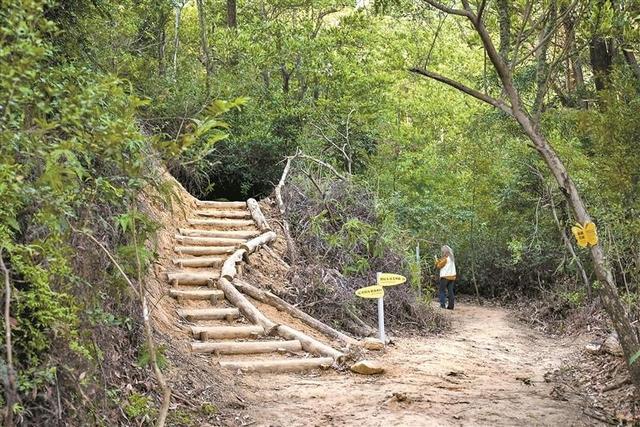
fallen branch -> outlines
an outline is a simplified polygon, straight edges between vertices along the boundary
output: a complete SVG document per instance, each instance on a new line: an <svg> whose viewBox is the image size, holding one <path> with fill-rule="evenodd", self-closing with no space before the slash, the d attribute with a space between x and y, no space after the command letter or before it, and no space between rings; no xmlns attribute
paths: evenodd
<svg viewBox="0 0 640 427"><path fill-rule="evenodd" d="M236 279L234 283L242 292L257 300L270 305L281 311L283 311L298 319L322 333L332 338L340 341L346 345L356 345L358 341L329 326L324 323L305 313L301 310L268 291L262 290L242 280Z"/></svg>

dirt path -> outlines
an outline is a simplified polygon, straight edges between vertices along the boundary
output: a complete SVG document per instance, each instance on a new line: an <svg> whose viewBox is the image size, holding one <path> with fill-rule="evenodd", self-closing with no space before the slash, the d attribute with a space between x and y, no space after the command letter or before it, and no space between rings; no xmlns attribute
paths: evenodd
<svg viewBox="0 0 640 427"><path fill-rule="evenodd" d="M339 425L377 426L462 425L565 425L569 426L594 425L595 420L585 417L575 402L555 400L552 396L553 385L545 382L544 374L560 366L562 359L578 345L575 341L545 337L510 319L509 312L503 309L460 304L455 311L446 313L452 318L453 327L445 336L423 338L419 337L397 339L394 346L389 346L386 354L380 358L388 369L384 375L376 377L361 376L349 373L325 372L321 374L247 375L238 382L247 388L252 399L257 405L252 407L248 415L259 426L316 426ZM400 393L400 399L394 397L394 393Z"/></svg>

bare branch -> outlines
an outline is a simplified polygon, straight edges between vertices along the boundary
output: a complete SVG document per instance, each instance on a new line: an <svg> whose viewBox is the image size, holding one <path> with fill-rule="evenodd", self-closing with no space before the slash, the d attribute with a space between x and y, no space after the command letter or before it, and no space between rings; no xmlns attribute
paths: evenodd
<svg viewBox="0 0 640 427"><path fill-rule="evenodd" d="M448 14L451 14L465 17L470 18L472 17L469 11L465 10L451 8L444 5L436 1L432 0L423 0L428 4L437 9Z"/></svg>
<svg viewBox="0 0 640 427"><path fill-rule="evenodd" d="M334 167L327 163L323 161L305 154L301 153L298 157L303 158L309 160L318 164L330 170L335 176L341 180L346 181L346 177L338 172Z"/></svg>
<svg viewBox="0 0 640 427"><path fill-rule="evenodd" d="M512 107L503 101L494 98L484 94L461 83L448 78L436 73L430 71L417 68L411 68L409 71L443 83L455 88L462 92L491 105L501 110L510 115L512 115Z"/></svg>

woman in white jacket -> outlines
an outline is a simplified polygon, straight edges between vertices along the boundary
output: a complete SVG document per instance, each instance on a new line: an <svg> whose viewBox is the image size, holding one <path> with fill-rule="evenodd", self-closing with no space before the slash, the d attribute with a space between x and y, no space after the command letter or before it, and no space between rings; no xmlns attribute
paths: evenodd
<svg viewBox="0 0 640 427"><path fill-rule="evenodd" d="M440 270L439 275L439 297L440 307L453 310L455 301L454 294L454 285L456 278L455 258L452 250L449 246L445 245L441 247L441 258L436 260L436 267ZM447 299L448 295L448 303L446 306Z"/></svg>

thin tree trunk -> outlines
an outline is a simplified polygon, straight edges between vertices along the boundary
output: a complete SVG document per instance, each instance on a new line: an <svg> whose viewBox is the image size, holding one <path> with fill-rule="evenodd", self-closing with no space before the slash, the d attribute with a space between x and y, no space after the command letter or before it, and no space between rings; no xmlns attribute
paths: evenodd
<svg viewBox="0 0 640 427"><path fill-rule="evenodd" d="M572 243L567 234L565 228L561 223L557 214L557 213L551 190L547 191L550 202L551 211L556 225L564 245L574 261L582 279L584 286L587 291L588 300L592 301L592 286L585 269L579 257L576 253Z"/></svg>
<svg viewBox="0 0 640 427"><path fill-rule="evenodd" d="M203 61L206 73L205 89L207 97L210 95L211 69L211 55L208 44L208 39L206 25L206 15L204 7L203 0L196 0L198 15L199 25L200 41L202 52L204 59Z"/></svg>
<svg viewBox="0 0 640 427"><path fill-rule="evenodd" d="M539 122L535 121L526 110L514 84L510 68L497 51L489 33L481 20L474 13L467 0L463 0L464 10L453 9L437 2L436 0L425 0L430 4L444 12L466 17L476 30L499 77L505 92L509 99L510 105L501 100L495 99L453 80L432 72L414 69L412 71L447 84L461 91L498 108L510 115L516 120L535 148L544 160L568 202L578 222L583 224L592 220L575 184L571 179L565 166L539 128ZM640 349L640 341L637 333L629 318L621 301L601 244L590 247L591 256L597 276L601 284L600 294L603 305L619 337L631 378L637 390L640 390L640 363L631 364L630 360Z"/></svg>
<svg viewBox="0 0 640 427"><path fill-rule="evenodd" d="M612 42L608 41L601 37L594 37L591 41L589 49L591 65L593 72L596 90L600 91L606 88L612 66L613 58L613 49Z"/></svg>
<svg viewBox="0 0 640 427"><path fill-rule="evenodd" d="M623 53L626 61L629 66L638 80L640 80L640 66L637 61L637 60L633 51L625 49L623 49Z"/></svg>
<svg viewBox="0 0 640 427"><path fill-rule="evenodd" d="M5 400L6 412L4 418L4 426L9 427L14 426L13 411L14 404L18 401L17 397L16 380L15 372L13 364L10 309L11 301L11 293L12 287L9 272L4 262L2 249L0 249L0 268L3 273L5 281L4 304L5 349L6 353L6 383L4 384L5 392Z"/></svg>
<svg viewBox="0 0 640 427"><path fill-rule="evenodd" d="M496 4L498 11L498 16L500 32L500 37L499 52L503 59L508 62L509 53L511 42L511 17L509 9L509 0L497 0Z"/></svg>
<svg viewBox="0 0 640 427"><path fill-rule="evenodd" d="M177 68L178 70L177 64L178 60L179 40L179 30L181 18L181 14L183 6L183 4L175 6L175 11L174 34L174 41L173 70L174 81L177 79Z"/></svg>
<svg viewBox="0 0 640 427"><path fill-rule="evenodd" d="M292 160L296 158L299 154L297 151L296 154L287 158L287 161L281 177L275 188L275 193L278 206L282 219L283 231L287 245L288 253L291 265L295 265L297 258L297 250L294 242L291 236L289 224L286 218L286 210L281 192L287 178L291 165Z"/></svg>
<svg viewBox="0 0 640 427"><path fill-rule="evenodd" d="M227 24L228 28L236 28L237 26L237 7L236 0L228 0L226 1L227 13Z"/></svg>

